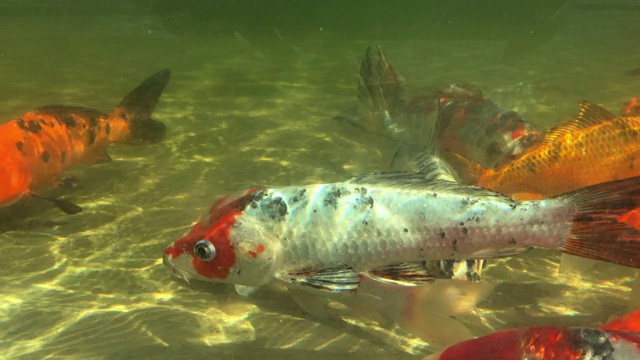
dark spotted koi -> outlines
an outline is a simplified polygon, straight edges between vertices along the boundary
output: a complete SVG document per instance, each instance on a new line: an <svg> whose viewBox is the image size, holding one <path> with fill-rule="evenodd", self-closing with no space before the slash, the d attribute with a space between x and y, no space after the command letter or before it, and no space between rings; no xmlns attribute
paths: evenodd
<svg viewBox="0 0 640 360"><path fill-rule="evenodd" d="M68 213L75 213L82 211L80 207L68 201L43 197L37 194L38 190L54 185L66 170L79 164L93 164L110 160L105 148L110 143L143 144L155 143L163 139L166 125L151 118L151 114L170 77L170 71L166 69L151 76L125 97L123 101L109 114L85 107L59 105L43 106L1 126L0 135L0 206L11 205L25 196L37 196L51 201L62 210Z"/></svg>
<svg viewBox="0 0 640 360"><path fill-rule="evenodd" d="M423 174L415 173L377 173L338 183L251 190L223 198L185 235L166 248L163 262L169 270L179 277L221 282L256 288L275 279L332 291L356 290L363 274L388 281L414 285L435 280L424 264L429 261L449 259L479 259L515 255L536 246L634 267L640 267L640 231L635 222L624 221L624 216L640 206L640 177L598 185L544 200L519 202L492 191L438 179L427 179Z"/></svg>

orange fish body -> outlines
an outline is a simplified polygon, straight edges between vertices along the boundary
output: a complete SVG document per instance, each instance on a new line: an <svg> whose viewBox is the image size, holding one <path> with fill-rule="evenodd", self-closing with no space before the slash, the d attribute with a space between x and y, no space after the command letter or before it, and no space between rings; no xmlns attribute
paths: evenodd
<svg viewBox="0 0 640 360"><path fill-rule="evenodd" d="M111 143L123 143L138 144L159 142L164 137L165 129L164 124L150 118L151 114L170 76L170 71L165 69L153 75L131 92L110 115L89 108L58 105L41 107L5 124L0 126L0 202L0 206L6 206L14 203L26 195L35 195L35 191L55 184L66 170L79 164L92 164L109 160L105 147ZM71 213L79 211L70 210Z"/></svg>
<svg viewBox="0 0 640 360"><path fill-rule="evenodd" d="M543 135L536 144L527 149L520 157L495 169L484 169L480 165L459 156L454 161L463 161L462 165L456 167L463 178L476 185L502 193L521 200L533 200L557 195L592 185L640 175L640 116L616 117L594 104L582 102L580 114L574 119L562 124Z"/></svg>

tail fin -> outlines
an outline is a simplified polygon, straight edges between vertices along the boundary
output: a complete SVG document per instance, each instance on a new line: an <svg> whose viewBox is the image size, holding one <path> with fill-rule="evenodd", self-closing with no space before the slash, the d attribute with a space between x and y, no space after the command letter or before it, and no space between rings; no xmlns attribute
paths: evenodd
<svg viewBox="0 0 640 360"><path fill-rule="evenodd" d="M397 142L398 138L392 117L403 105L402 86L392 65L387 60L380 46L374 50L369 46L361 63L358 84L358 102L356 106L335 117L339 123L351 126L370 133L396 140Z"/></svg>
<svg viewBox="0 0 640 360"><path fill-rule="evenodd" d="M565 197L575 206L576 212L574 216L570 237L560 250L567 253L588 258L602 260L636 268L640 268L640 176L594 185L559 196Z"/></svg>
<svg viewBox="0 0 640 360"><path fill-rule="evenodd" d="M358 100L361 105L368 107L373 114L382 114L389 116L393 114L398 107L402 105L402 87L395 71L391 64L388 62L381 48L378 46L374 51L369 47L366 52L360 68L358 90Z"/></svg>
<svg viewBox="0 0 640 360"><path fill-rule="evenodd" d="M170 70L164 69L151 76L127 95L116 109L112 113L110 117L113 129L110 135L110 141L122 143L137 144L155 143L161 141L164 137L166 129L164 124L151 118L151 115L160 97L170 78ZM123 122L118 125L117 122Z"/></svg>
<svg viewBox="0 0 640 360"><path fill-rule="evenodd" d="M610 331L627 331L640 332L640 309L632 312L610 322L600 327L601 330Z"/></svg>

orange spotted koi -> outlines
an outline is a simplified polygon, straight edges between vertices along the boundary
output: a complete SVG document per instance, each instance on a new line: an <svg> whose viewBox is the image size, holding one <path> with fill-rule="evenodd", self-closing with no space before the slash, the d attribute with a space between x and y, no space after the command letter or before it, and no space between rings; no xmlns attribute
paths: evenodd
<svg viewBox="0 0 640 360"><path fill-rule="evenodd" d="M638 140L640 132L640 116L614 116L606 110L592 103L584 101L580 103L580 112L576 117L565 122L546 132L515 160L506 163L495 169L488 169L460 154L447 157L454 165L459 175L469 184L493 190L520 200L534 200L557 195L587 186L640 175L640 146Z"/></svg>
<svg viewBox="0 0 640 360"><path fill-rule="evenodd" d="M54 185L66 170L79 164L93 164L110 160L105 148L109 143L147 144L159 142L165 137L165 125L158 121L151 119L151 114L170 77L170 71L165 69L154 74L126 96L122 102L109 115L93 109L76 106L54 105L41 107L5 124L0 127L0 206L8 206L18 201L25 196L34 196L48 200L66 213L73 214L82 210L78 205L65 200L49 198L38 194L38 190Z"/></svg>
<svg viewBox="0 0 640 360"><path fill-rule="evenodd" d="M640 310L636 310L599 328L573 327L559 327L539 326L516 329L505 330L474 339L465 341L449 347L440 353L428 356L423 360L459 360L464 359L487 360L520 360L525 359L548 360L633 360L640 359Z"/></svg>

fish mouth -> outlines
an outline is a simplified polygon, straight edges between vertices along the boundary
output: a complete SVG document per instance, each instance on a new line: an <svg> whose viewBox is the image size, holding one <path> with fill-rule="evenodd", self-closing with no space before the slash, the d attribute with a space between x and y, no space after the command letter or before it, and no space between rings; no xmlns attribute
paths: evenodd
<svg viewBox="0 0 640 360"><path fill-rule="evenodd" d="M185 281L188 284L190 284L189 277L188 279L187 273L179 269L172 263L170 254L164 254L163 259L163 264L168 271L174 276L180 279Z"/></svg>

